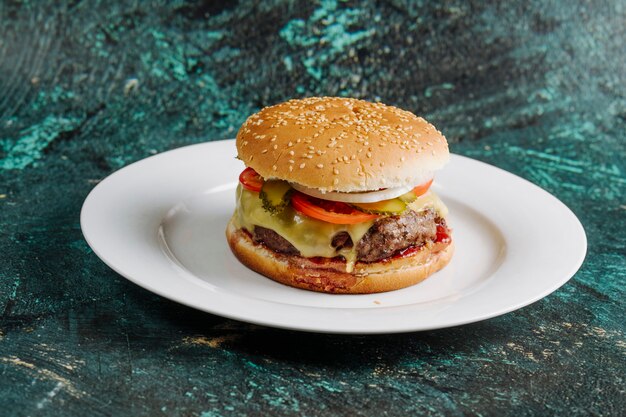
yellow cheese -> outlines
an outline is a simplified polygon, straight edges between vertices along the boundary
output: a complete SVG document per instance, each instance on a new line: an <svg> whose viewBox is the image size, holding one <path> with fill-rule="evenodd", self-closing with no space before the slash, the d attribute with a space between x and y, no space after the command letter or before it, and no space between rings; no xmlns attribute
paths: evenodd
<svg viewBox="0 0 626 417"><path fill-rule="evenodd" d="M419 212L428 208L432 208L441 218L446 218L448 213L448 209L435 193L431 191L428 192L420 196L414 201L407 206L415 212Z"/></svg>
<svg viewBox="0 0 626 417"><path fill-rule="evenodd" d="M258 193L249 191L238 185L237 192L236 212L234 217L237 227L253 232L256 225L273 230L288 241L305 257L322 257L331 258L339 255L344 257L347 262L347 271L350 273L357 256L356 245L370 228L374 221L369 221L352 225L341 225L328 223L311 218L299 213L290 206L286 207L280 214L273 215L264 209ZM419 211L432 206L443 218L448 210L434 193L429 192L410 204L411 209ZM347 232L354 243L353 248L343 248L338 253L332 245L332 238L339 232Z"/></svg>

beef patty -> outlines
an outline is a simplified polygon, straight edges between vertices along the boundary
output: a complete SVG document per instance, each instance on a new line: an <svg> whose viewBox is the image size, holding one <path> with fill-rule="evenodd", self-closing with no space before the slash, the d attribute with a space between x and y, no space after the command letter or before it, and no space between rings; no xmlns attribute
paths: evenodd
<svg viewBox="0 0 626 417"><path fill-rule="evenodd" d="M411 210L407 210L407 212L400 216L383 217L377 220L363 237L357 244L357 256L358 260L368 262L374 262L388 257L399 251L411 246L417 246L436 239L436 233L437 225L436 221L437 215L433 210L427 210L417 213Z"/></svg>
<svg viewBox="0 0 626 417"><path fill-rule="evenodd" d="M384 217L377 220L357 244L357 260L365 262L375 262L389 257L402 250L412 246L419 246L436 239L437 233L437 225L445 225L445 220L441 218L432 210L417 212L408 209L403 215ZM277 252L294 255L298 255L299 251L287 240L271 229L256 226L253 235L254 240L264 244L269 248ZM354 245L348 233L341 232L333 236L332 244L336 249L349 248Z"/></svg>
<svg viewBox="0 0 626 417"><path fill-rule="evenodd" d="M273 230L259 226L255 226L254 229L253 238L255 242L265 244L269 248L277 252L294 255L299 255L299 251L287 240Z"/></svg>

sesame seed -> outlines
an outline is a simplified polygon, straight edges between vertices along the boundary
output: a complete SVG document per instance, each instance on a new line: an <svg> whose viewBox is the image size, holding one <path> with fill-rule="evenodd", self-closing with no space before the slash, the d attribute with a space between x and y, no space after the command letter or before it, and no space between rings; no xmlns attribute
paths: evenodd
<svg viewBox="0 0 626 417"><path fill-rule="evenodd" d="M274 146L273 144L273 148L275 151L278 147L279 146L275 144Z"/></svg>
<svg viewBox="0 0 626 417"><path fill-rule="evenodd" d="M302 169L307 165L305 163L301 163L299 166L300 169Z"/></svg>
<svg viewBox="0 0 626 417"><path fill-rule="evenodd" d="M401 161L404 162L406 158L403 156L402 158L401 156Z"/></svg>
<svg viewBox="0 0 626 417"><path fill-rule="evenodd" d="M292 149L290 152L289 150L289 154L293 156L295 153Z"/></svg>
<svg viewBox="0 0 626 417"><path fill-rule="evenodd" d="M290 164L294 164L296 162L294 160L290 160L288 161Z"/></svg>
<svg viewBox="0 0 626 417"><path fill-rule="evenodd" d="M320 164L315 165L318 167L316 168L320 168L320 169L324 167L324 165L320 163Z"/></svg>
<svg viewBox="0 0 626 417"><path fill-rule="evenodd" d="M277 166L275 165L273 165L272 168L272 170L276 171L277 170Z"/></svg>
<svg viewBox="0 0 626 417"><path fill-rule="evenodd" d="M311 155L306 155L306 158L311 159L312 159L313 156Z"/></svg>
<svg viewBox="0 0 626 417"><path fill-rule="evenodd" d="M339 179L335 178L333 181L333 184L336 185L339 183Z"/></svg>
<svg viewBox="0 0 626 417"><path fill-rule="evenodd" d="M289 171L292 172L293 170L293 166L290 165L289 167Z"/></svg>
<svg viewBox="0 0 626 417"><path fill-rule="evenodd" d="M243 141L242 145L245 146L248 144L248 141Z"/></svg>
<svg viewBox="0 0 626 417"><path fill-rule="evenodd" d="M367 152L366 155L369 159L370 158L372 157L372 153L371 152Z"/></svg>
<svg viewBox="0 0 626 417"><path fill-rule="evenodd" d="M356 159L356 155L353 154L350 158L352 160Z"/></svg>
<svg viewBox="0 0 626 417"><path fill-rule="evenodd" d="M316 149L312 146L308 146L308 149L312 150Z"/></svg>
<svg viewBox="0 0 626 417"><path fill-rule="evenodd" d="M333 169L333 174L336 175L340 174L339 173L339 170L336 168Z"/></svg>
<svg viewBox="0 0 626 417"><path fill-rule="evenodd" d="M291 141L288 143L288 147L294 146L293 145L293 143Z"/></svg>
<svg viewBox="0 0 626 417"><path fill-rule="evenodd" d="M262 154L264 154L268 152L268 150L267 149L263 149L262 152Z"/></svg>

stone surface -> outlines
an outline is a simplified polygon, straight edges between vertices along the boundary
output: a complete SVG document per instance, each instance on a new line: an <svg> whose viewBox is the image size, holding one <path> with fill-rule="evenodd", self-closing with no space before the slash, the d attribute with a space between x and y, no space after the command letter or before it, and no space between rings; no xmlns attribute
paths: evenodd
<svg viewBox="0 0 626 417"><path fill-rule="evenodd" d="M439 4L393 0L375 2L217 1L82 1L60 2L7 0L0 3L0 262L0 414L9 416L150 415L197 416L336 415L340 416L469 415L624 415L626 232L626 90L624 38L626 11L623 1L511 2L449 1ZM483 160L527 178L560 198L580 217L589 238L589 253L581 270L560 290L535 304L499 318L452 329L388 336L334 336L281 331L244 324L201 313L155 296L118 276L97 258L82 239L78 220L82 201L97 182L115 170L154 153L197 142L233 137L240 123L255 109L286 99L306 95L344 95L382 101L409 109L430 120L446 134L454 152Z"/></svg>

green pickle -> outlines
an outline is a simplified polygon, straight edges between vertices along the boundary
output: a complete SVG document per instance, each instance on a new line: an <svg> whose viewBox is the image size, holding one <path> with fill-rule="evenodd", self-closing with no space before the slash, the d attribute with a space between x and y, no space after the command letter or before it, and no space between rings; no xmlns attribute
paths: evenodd
<svg viewBox="0 0 626 417"><path fill-rule="evenodd" d="M393 198L395 199L384 200L379 202L371 203L356 203L350 204L354 207L364 212L372 214L391 215L395 215L403 213L406 209L407 203L400 198Z"/></svg>
<svg viewBox="0 0 626 417"><path fill-rule="evenodd" d="M410 191L398 197L398 199L399 199L407 204L409 204L415 201L417 198L416 194L412 191Z"/></svg>
<svg viewBox="0 0 626 417"><path fill-rule="evenodd" d="M291 194L293 190L287 181L280 180L266 180L262 187L259 195L262 201L263 208L272 214L277 214L283 211L289 203Z"/></svg>

